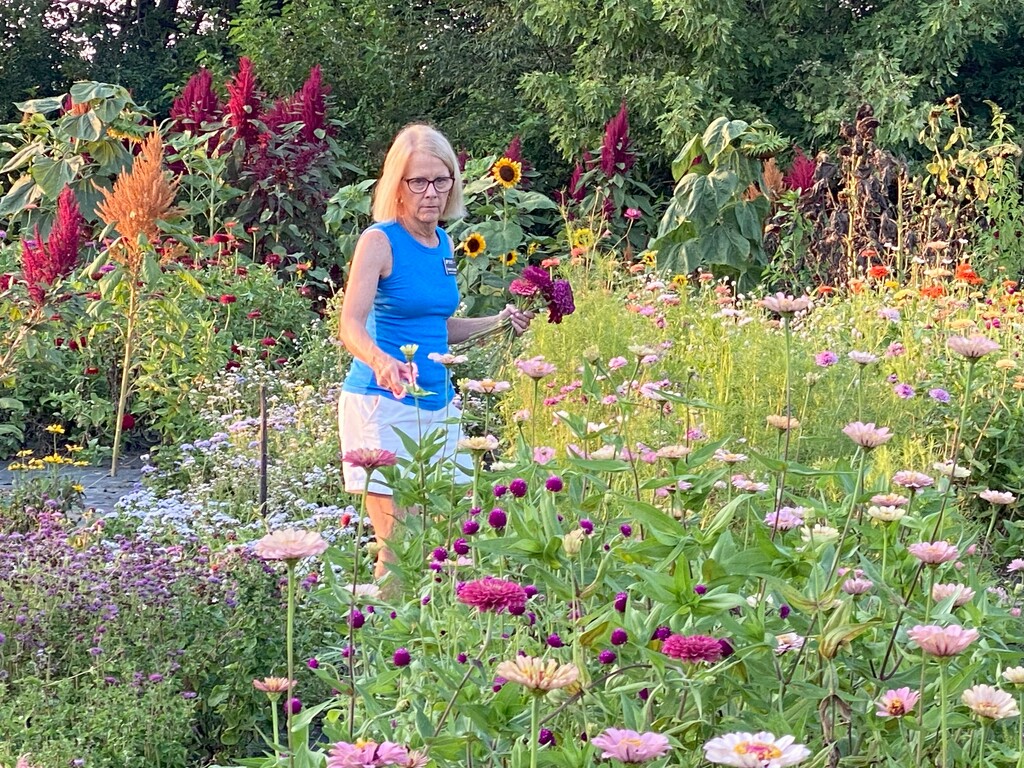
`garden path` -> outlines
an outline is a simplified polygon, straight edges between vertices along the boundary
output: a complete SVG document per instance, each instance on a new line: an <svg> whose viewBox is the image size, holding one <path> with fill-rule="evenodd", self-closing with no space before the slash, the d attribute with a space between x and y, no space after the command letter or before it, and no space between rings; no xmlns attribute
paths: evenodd
<svg viewBox="0 0 1024 768"><path fill-rule="evenodd" d="M91 508L109 512L122 497L137 488L141 478L141 469L144 463L140 458L142 454L130 454L122 457L119 462L117 477L109 477L109 462L99 466L79 467L59 467L60 475L71 477L84 487L83 498L83 506L87 509ZM9 490L12 486L16 475L20 473L10 471L6 467L15 459L10 459L0 462L0 491Z"/></svg>

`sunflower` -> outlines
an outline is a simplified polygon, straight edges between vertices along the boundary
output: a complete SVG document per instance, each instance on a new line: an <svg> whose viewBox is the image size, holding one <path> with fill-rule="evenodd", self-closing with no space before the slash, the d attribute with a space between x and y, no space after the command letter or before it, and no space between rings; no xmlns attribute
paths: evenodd
<svg viewBox="0 0 1024 768"><path fill-rule="evenodd" d="M491 173L497 183L507 189L515 187L521 179L522 175L522 166L520 162L512 160L506 157L502 157L492 166Z"/></svg>
<svg viewBox="0 0 1024 768"><path fill-rule="evenodd" d="M656 266L657 260L657 251L646 250L641 255L641 259L644 264L652 268Z"/></svg>
<svg viewBox="0 0 1024 768"><path fill-rule="evenodd" d="M501 257L504 265L510 267L514 265L518 262L519 258L519 251L512 251L505 254Z"/></svg>
<svg viewBox="0 0 1024 768"><path fill-rule="evenodd" d="M486 240L481 234L474 232L467 236L465 240L460 244L460 248L464 251L469 258L476 258L486 249Z"/></svg>

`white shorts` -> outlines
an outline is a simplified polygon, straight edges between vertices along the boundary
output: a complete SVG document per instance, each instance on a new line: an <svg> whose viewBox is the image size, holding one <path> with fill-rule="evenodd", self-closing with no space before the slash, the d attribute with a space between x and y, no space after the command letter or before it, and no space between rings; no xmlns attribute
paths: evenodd
<svg viewBox="0 0 1024 768"><path fill-rule="evenodd" d="M437 430L442 431L445 437L443 446L432 460L442 462L446 471L451 472L456 483L468 482L471 478L471 457L466 453L458 453L458 442L462 438L460 409L453 405L434 411L417 409L411 396L402 402L378 395L361 394L343 391L340 397L338 413L342 454L350 450L362 448L372 449L379 448L393 452L398 456L400 469L404 461L412 459L398 433L402 433L419 443L419 435L427 436ZM350 493L362 493L366 486L366 470L342 461L345 490ZM386 483L380 470L374 470L368 492L391 496L394 492Z"/></svg>

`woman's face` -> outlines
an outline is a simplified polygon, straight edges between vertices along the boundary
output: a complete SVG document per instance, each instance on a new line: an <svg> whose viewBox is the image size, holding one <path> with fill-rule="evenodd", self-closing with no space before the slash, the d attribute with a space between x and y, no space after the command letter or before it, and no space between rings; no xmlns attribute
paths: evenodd
<svg viewBox="0 0 1024 768"><path fill-rule="evenodd" d="M446 205L450 189L440 194L431 183L421 193L414 192L409 185L409 179L432 180L442 178L446 179L451 177L451 173L443 161L433 155L418 151L413 153L408 162L399 191L399 214L428 225L436 226Z"/></svg>

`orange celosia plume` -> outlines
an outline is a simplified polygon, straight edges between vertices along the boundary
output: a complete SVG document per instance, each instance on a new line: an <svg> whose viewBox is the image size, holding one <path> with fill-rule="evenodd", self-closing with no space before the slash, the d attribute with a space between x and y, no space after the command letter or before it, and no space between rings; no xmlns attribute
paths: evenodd
<svg viewBox="0 0 1024 768"><path fill-rule="evenodd" d="M139 267L141 253L138 241L140 235L144 234L150 243L157 243L159 235L158 221L167 219L171 213L177 182L171 182L162 167L163 148L160 134L155 131L142 143L141 153L136 158L130 171L120 174L111 191L102 190L103 200L97 207L97 213L105 223L112 224L122 239L122 248L112 250L112 255L133 272Z"/></svg>

